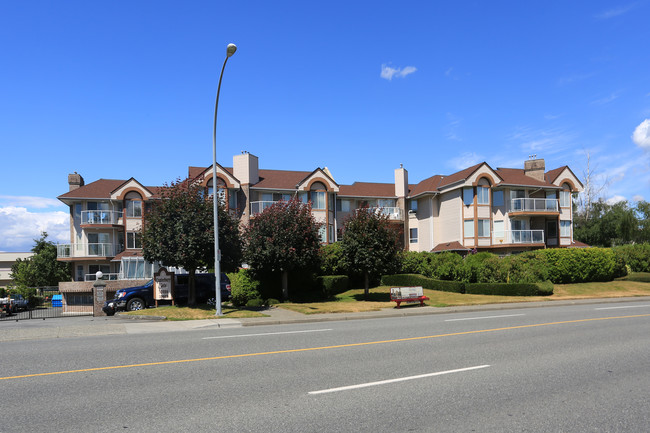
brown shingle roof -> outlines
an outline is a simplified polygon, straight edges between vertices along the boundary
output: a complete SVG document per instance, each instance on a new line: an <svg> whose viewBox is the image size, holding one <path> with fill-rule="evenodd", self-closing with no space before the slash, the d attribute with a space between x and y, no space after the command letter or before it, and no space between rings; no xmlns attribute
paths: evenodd
<svg viewBox="0 0 650 433"><path fill-rule="evenodd" d="M454 242L444 243L439 244L435 246L433 250L431 250L431 252L454 251L469 251L469 249L463 246L459 243L459 242L455 241Z"/></svg>
<svg viewBox="0 0 650 433"><path fill-rule="evenodd" d="M526 175L523 169L502 168L498 168L496 171L502 179L501 184L510 185L520 185L546 187L557 187L546 181L541 181L534 178Z"/></svg>
<svg viewBox="0 0 650 433"><path fill-rule="evenodd" d="M263 169L259 169L258 173L260 180L256 184L252 185L255 188L278 189L296 189L296 186L303 180L313 172L306 171L271 170Z"/></svg>
<svg viewBox="0 0 650 433"><path fill-rule="evenodd" d="M100 179L80 187L72 191L67 192L57 197L58 199L106 199L110 198L112 192L130 180L104 179ZM153 195L155 197L159 197L159 194L161 187L155 186L153 187L145 186Z"/></svg>
<svg viewBox="0 0 650 433"><path fill-rule="evenodd" d="M436 175L426 179L415 185L410 186L410 196L416 196L428 192L432 193L437 191L443 176L439 175Z"/></svg>
<svg viewBox="0 0 650 433"><path fill-rule="evenodd" d="M355 182L351 185L341 185L338 196L357 197L388 197L392 198L395 197L395 188L394 184L386 183Z"/></svg>

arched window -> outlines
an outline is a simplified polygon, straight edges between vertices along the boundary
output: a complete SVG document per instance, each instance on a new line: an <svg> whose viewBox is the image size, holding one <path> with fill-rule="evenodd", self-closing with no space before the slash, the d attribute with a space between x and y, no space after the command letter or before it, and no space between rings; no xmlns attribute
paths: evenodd
<svg viewBox="0 0 650 433"><path fill-rule="evenodd" d="M314 182L310 188L310 199L312 203L312 209L318 209L322 210L326 209L326 199L327 195L326 193L327 189L325 185L321 182Z"/></svg>
<svg viewBox="0 0 650 433"><path fill-rule="evenodd" d="M225 205L227 202L228 195L228 191L227 186L224 180L218 177L217 178L217 197L221 203ZM212 196L214 190L213 185L213 179L209 179L207 183L207 190L208 196Z"/></svg>
<svg viewBox="0 0 650 433"><path fill-rule="evenodd" d="M125 199L125 209L127 218L141 218L142 216L143 205L142 204L142 196L138 193L133 191L126 194Z"/></svg>
<svg viewBox="0 0 650 433"><path fill-rule="evenodd" d="M566 183L565 182L562 186L563 189L560 192L560 207L570 207L571 205L571 190L570 186Z"/></svg>

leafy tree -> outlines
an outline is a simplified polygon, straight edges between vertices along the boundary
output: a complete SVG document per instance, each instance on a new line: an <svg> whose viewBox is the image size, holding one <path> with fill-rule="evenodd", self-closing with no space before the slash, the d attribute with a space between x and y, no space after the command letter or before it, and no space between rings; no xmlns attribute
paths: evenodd
<svg viewBox="0 0 650 433"><path fill-rule="evenodd" d="M253 218L244 234L245 242L244 255L245 259L255 272L280 274L282 279L282 295L284 299L288 299L288 273L293 271L317 269L319 262L320 240L319 233L320 225L313 219L310 206L296 199L275 203Z"/></svg>
<svg viewBox="0 0 650 433"><path fill-rule="evenodd" d="M644 219L647 203L639 202L636 209L632 207L625 201L611 205L602 200L591 203L589 217L583 212L578 213L575 218L574 233L575 238L592 246L609 247L613 245L627 244L633 242L643 242L645 234L644 227L647 223L647 219Z"/></svg>
<svg viewBox="0 0 650 433"><path fill-rule="evenodd" d="M341 246L344 265L351 272L363 275L364 279L364 296L367 300L369 293L369 282L371 277L376 278L383 274L392 272L398 268L399 246L399 233L389 226L388 217L368 208L361 208L349 216L344 223L343 236Z"/></svg>
<svg viewBox="0 0 650 433"><path fill-rule="evenodd" d="M15 285L22 288L31 287L55 286L62 281L70 280L71 276L71 269L69 263L61 262L57 261L57 246L52 242L47 240L48 234L42 231L40 239L34 240L35 246L30 250L35 254L31 257L26 259L18 259L12 266L10 275Z"/></svg>
<svg viewBox="0 0 650 433"><path fill-rule="evenodd" d="M197 268L210 268L214 262L214 241L213 202L211 197L206 195L203 188L189 180L178 180L169 185L165 185L161 191L161 200L157 203L145 214L143 236L143 257L150 262L158 261L165 266L181 267L189 271L189 282L188 305L194 305L196 301L194 278ZM218 203L220 249L222 253L221 263L224 271L232 270L241 263L241 248L237 221Z"/></svg>

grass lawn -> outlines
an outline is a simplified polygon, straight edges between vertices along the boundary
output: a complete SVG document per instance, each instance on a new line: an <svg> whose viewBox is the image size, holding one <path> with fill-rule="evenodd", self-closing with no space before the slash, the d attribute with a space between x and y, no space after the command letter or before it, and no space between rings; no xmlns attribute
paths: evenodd
<svg viewBox="0 0 650 433"><path fill-rule="evenodd" d="M640 296L650 296L650 273L634 273L629 278L608 282L602 282L554 285L554 295L529 297L480 295L462 294L424 289L424 294L430 298L424 305L439 307L469 305L482 305L486 304L577 299ZM283 303L276 306L305 314L334 313L375 311L385 308L395 307L395 303L390 301L390 286L380 286L370 289L369 300L363 301L363 289L348 290L336 296L334 300L323 302L291 303Z"/></svg>
<svg viewBox="0 0 650 433"><path fill-rule="evenodd" d="M215 316L215 307L204 305L199 305L192 308L184 306L174 306L168 305L155 308L149 308L144 310L128 312L122 312L118 314L142 316L163 316L170 320L196 320L205 319L228 318L241 318L264 317L269 317L259 312L247 310L241 310L234 308L222 306L222 316Z"/></svg>

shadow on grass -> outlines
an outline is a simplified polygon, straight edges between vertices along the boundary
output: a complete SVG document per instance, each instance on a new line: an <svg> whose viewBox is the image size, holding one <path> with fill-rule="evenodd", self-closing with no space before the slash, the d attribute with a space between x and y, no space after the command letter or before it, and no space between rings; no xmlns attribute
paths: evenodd
<svg viewBox="0 0 650 433"><path fill-rule="evenodd" d="M365 298L363 293L351 295L357 301L381 302L390 302L390 293L376 293L370 292L367 298Z"/></svg>

